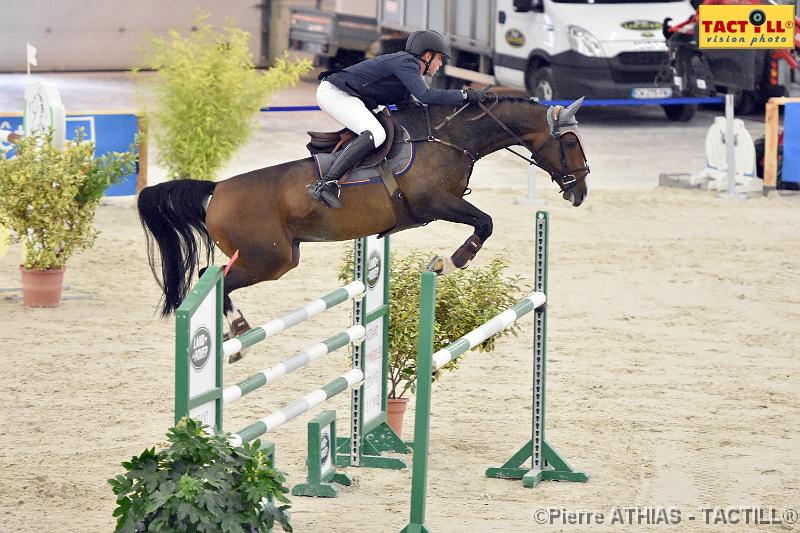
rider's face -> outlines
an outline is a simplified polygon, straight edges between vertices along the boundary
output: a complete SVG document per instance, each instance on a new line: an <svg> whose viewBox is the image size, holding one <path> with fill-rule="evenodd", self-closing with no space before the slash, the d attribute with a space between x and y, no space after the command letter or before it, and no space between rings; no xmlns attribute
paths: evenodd
<svg viewBox="0 0 800 533"><path fill-rule="evenodd" d="M432 59L426 75L432 76L436 74L436 73L442 65L442 53L435 53L433 59ZM426 62L430 58L431 52L428 52L422 56ZM424 63L421 67L421 73L425 68Z"/></svg>

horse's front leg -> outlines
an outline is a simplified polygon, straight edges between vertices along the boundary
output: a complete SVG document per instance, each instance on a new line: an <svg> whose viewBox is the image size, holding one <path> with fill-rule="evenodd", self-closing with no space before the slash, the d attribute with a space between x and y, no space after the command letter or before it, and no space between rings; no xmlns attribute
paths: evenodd
<svg viewBox="0 0 800 533"><path fill-rule="evenodd" d="M428 266L428 271L434 272L439 275L448 273L458 268L466 268L473 259L484 243L492 233L493 225L491 217L468 202L461 197L449 194L444 194L434 199L427 213L432 218L469 225L473 227L475 231L449 258L438 256L434 257Z"/></svg>

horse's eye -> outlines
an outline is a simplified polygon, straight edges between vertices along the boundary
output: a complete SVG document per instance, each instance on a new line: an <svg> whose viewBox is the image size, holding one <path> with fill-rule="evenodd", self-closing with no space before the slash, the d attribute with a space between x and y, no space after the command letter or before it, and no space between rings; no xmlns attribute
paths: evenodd
<svg viewBox="0 0 800 533"><path fill-rule="evenodd" d="M576 141L567 141L566 143L566 147L571 149L576 148L578 144L577 143Z"/></svg>

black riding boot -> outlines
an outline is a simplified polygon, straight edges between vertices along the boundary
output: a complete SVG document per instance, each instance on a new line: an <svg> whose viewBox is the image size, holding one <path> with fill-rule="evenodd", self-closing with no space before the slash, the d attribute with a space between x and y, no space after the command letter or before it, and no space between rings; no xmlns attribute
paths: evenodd
<svg viewBox="0 0 800 533"><path fill-rule="evenodd" d="M357 138L347 145L340 155L324 175L316 180L308 189L308 193L328 207L333 208L340 208L341 204L339 200L340 189L339 180L344 174L363 159L374 147L374 141L371 132L365 130Z"/></svg>

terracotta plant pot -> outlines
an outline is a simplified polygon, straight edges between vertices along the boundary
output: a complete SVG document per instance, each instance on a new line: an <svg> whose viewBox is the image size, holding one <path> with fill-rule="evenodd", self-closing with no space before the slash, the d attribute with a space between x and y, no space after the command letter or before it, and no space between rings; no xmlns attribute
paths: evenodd
<svg viewBox="0 0 800 533"><path fill-rule="evenodd" d="M398 436L402 438L402 432L404 416L408 405L409 399L405 398L396 399L392 398L387 398L387 422L388 424Z"/></svg>
<svg viewBox="0 0 800 533"><path fill-rule="evenodd" d="M46 307L51 308L60 306L61 300L64 273L65 269L35 270L29 270L20 265L21 280L23 292L23 304L27 307Z"/></svg>

